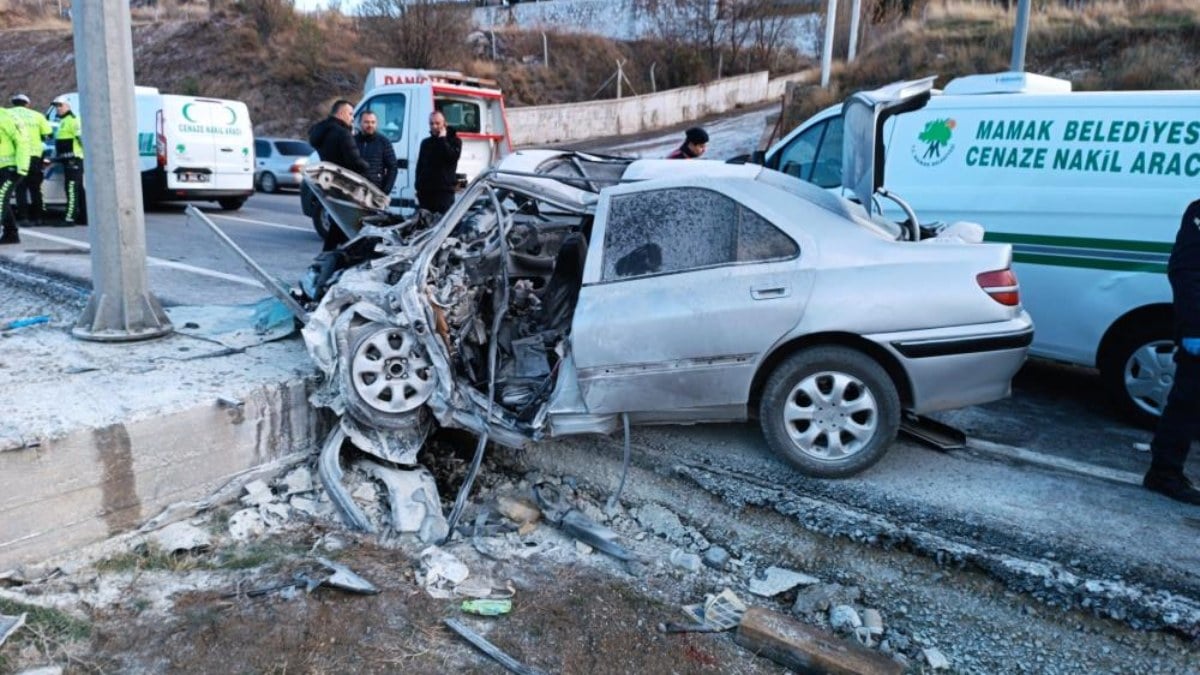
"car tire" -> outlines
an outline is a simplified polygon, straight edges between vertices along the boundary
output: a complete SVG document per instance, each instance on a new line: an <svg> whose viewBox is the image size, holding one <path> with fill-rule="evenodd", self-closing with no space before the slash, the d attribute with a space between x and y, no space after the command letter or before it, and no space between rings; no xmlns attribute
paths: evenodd
<svg viewBox="0 0 1200 675"><path fill-rule="evenodd" d="M1117 336L1102 356L1098 365L1105 390L1121 415L1137 426L1152 429L1156 426L1174 378L1175 368L1173 357L1175 348L1172 326L1166 318L1119 327Z"/></svg>
<svg viewBox="0 0 1200 675"><path fill-rule="evenodd" d="M872 358L856 350L835 346L820 346L797 352L776 366L767 380L760 400L759 417L764 436L770 448L806 475L822 478L841 478L857 474L879 461L896 438L900 424L901 404L895 384L885 370Z"/></svg>
<svg viewBox="0 0 1200 675"><path fill-rule="evenodd" d="M219 199L217 201L219 205L223 210L230 211L237 211L244 205L247 200L247 197L228 197Z"/></svg>
<svg viewBox="0 0 1200 675"><path fill-rule="evenodd" d="M271 172L264 172L259 179L259 186L261 191L268 194L275 193L278 189L278 183L276 178Z"/></svg>
<svg viewBox="0 0 1200 675"><path fill-rule="evenodd" d="M369 322L349 329L346 342L350 346L341 368L342 388L350 415L364 425L394 430L407 429L413 426L422 407L432 393L436 383L436 372L419 338L412 329Z"/></svg>

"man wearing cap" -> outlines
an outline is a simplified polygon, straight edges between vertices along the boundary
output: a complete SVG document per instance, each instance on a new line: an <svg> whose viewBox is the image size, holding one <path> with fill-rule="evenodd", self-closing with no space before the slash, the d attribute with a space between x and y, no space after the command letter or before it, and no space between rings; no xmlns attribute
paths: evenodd
<svg viewBox="0 0 1200 675"><path fill-rule="evenodd" d="M40 226L43 214L43 203L41 189L43 178L43 141L52 134L51 125L43 114L29 107L30 99L24 94L16 94L11 100L12 106L9 110L22 122L30 154L28 171L26 177L16 188L17 218L29 221Z"/></svg>
<svg viewBox="0 0 1200 675"><path fill-rule="evenodd" d="M693 159L698 158L703 155L706 150L709 137L706 131L700 127L693 127L686 130L684 143L667 156L667 159Z"/></svg>
<svg viewBox="0 0 1200 675"><path fill-rule="evenodd" d="M72 111L68 99L64 96L60 96L53 100L60 122L55 138L56 157L63 163L67 203L65 221L69 224L87 225L86 200L83 182L83 165L84 153L80 120Z"/></svg>
<svg viewBox="0 0 1200 675"><path fill-rule="evenodd" d="M0 109L0 221L2 228L0 235L0 244L15 244L20 242L17 226L10 204L12 193L17 184L27 172L29 152L27 141L17 116L8 109Z"/></svg>

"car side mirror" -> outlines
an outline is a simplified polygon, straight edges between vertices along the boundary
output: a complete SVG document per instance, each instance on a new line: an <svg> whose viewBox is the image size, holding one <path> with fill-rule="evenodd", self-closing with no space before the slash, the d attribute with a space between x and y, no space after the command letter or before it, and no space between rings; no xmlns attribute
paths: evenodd
<svg viewBox="0 0 1200 675"><path fill-rule="evenodd" d="M764 150L755 150L751 155L750 162L756 164L761 165L765 165L766 161L766 154Z"/></svg>

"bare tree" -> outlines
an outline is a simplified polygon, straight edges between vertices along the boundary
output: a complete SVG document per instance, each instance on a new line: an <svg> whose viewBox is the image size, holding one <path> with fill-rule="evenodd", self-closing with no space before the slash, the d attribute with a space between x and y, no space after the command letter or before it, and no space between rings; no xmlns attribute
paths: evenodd
<svg viewBox="0 0 1200 675"><path fill-rule="evenodd" d="M375 51L373 55L379 62L391 62L395 65L416 68L452 67L458 65L464 53L465 38L470 26L469 9L457 4L447 4L433 0L364 0L360 6L359 17L359 30L366 38L365 44Z"/></svg>

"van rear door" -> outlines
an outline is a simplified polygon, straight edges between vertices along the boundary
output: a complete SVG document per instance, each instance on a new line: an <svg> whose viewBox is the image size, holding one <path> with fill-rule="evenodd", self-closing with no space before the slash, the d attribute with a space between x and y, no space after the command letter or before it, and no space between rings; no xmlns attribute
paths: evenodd
<svg viewBox="0 0 1200 675"><path fill-rule="evenodd" d="M160 132L167 190L176 194L213 191L253 191L253 136L247 108L243 102L172 95L163 95Z"/></svg>
<svg viewBox="0 0 1200 675"><path fill-rule="evenodd" d="M435 83L433 87L435 109L443 113L448 126L454 127L463 144L461 156L458 165L458 173L463 184L470 181L497 161L511 152L502 95L500 91Z"/></svg>

